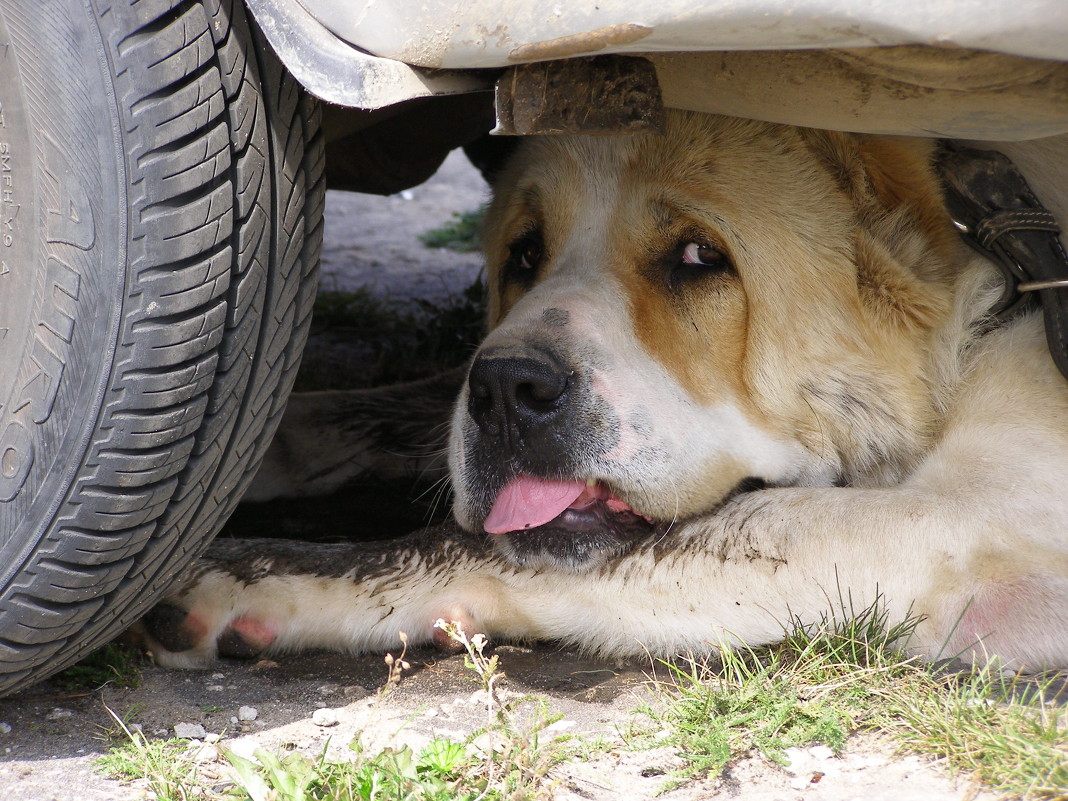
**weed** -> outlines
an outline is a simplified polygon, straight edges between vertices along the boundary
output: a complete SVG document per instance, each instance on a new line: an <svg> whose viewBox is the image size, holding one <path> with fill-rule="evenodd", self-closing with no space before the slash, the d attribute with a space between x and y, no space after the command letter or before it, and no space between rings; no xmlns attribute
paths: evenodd
<svg viewBox="0 0 1068 801"><path fill-rule="evenodd" d="M468 638L458 623L438 620L434 626L444 631L450 639L463 647L465 652L465 665L480 684L485 698L487 719L485 727L472 736L471 741L481 756L482 767L481 774L488 788L496 788L497 794L509 798L530 798L535 796L552 767L567 757L564 738L551 740L548 744L543 743L541 734L560 717L551 715L545 699L526 696L508 698L498 686L504 675L499 669L499 657L485 655L486 637L480 633Z"/></svg>
<svg viewBox="0 0 1068 801"><path fill-rule="evenodd" d="M865 731L892 736L903 750L944 760L951 770L972 774L994 789L1024 799L1060 799L1068 786L1068 711L1046 700L1053 696L1051 681L1031 685L1025 693L1019 680L990 669L948 674L903 653L899 648L919 621L913 618L890 628L878 603L841 623L826 620L817 627L796 627L777 645L756 649L724 644L715 662L693 660L669 663L670 682L661 682L664 703L657 710L646 706L642 711L659 729L671 731L668 741L676 746L687 764L673 782L720 772L730 761L753 751L783 765L788 747L823 744L840 753L851 733ZM643 733L632 740L638 746L665 744Z"/></svg>
<svg viewBox="0 0 1068 801"><path fill-rule="evenodd" d="M109 726L97 725L98 731L94 737L110 745L124 744L129 738L131 721L143 711L145 704L137 703L132 706L120 717L116 715L114 711L105 705L105 709L115 722Z"/></svg>
<svg viewBox="0 0 1068 801"><path fill-rule="evenodd" d="M460 296L441 303L418 298L409 305L381 298L364 288L349 292L320 291L316 298L313 314L314 331L328 330L361 343L366 355L361 356L359 365L345 364L343 370L328 362L317 370L315 363L306 361L298 380L297 391L378 386L427 377L460 365L471 356L483 336L485 321L485 292L481 277L469 285Z"/></svg>
<svg viewBox="0 0 1068 801"><path fill-rule="evenodd" d="M64 690L70 692L81 690L95 690L107 685L119 688L135 688L140 685L141 675L138 664L142 658L136 648L116 642L112 642L102 646L74 665L62 671L52 678L52 682Z"/></svg>
<svg viewBox="0 0 1068 801"><path fill-rule="evenodd" d="M353 760L340 762L327 759L325 749L316 759L297 753L281 756L257 750L255 762L231 753L227 755L236 772L238 787L253 801L361 801L384 798L417 801L488 801L535 798L543 786L549 769L568 755L559 740L546 743L541 735L553 721L543 701L526 697L508 698L499 687L501 677L497 656L485 654L486 638L479 634L469 639L457 624L438 621L438 627L465 649L465 663L481 686L486 702L486 725L461 742L443 738L433 739L417 752L408 746L369 752L358 737L351 745ZM378 700L382 701L401 679L408 667L403 650L399 657L386 657L389 676Z"/></svg>
<svg viewBox="0 0 1068 801"><path fill-rule="evenodd" d="M126 739L123 745L111 748L108 753L98 758L94 763L97 770L107 777L128 780L145 780L149 789L158 801L183 801L204 795L196 777L196 766L189 752L189 743L179 739L151 740L138 731L132 731L124 720L108 709Z"/></svg>
<svg viewBox="0 0 1068 801"><path fill-rule="evenodd" d="M441 226L419 235L420 241L428 247L445 248L462 252L477 252L482 246L482 234L486 208L482 206L476 210L453 214L452 219Z"/></svg>

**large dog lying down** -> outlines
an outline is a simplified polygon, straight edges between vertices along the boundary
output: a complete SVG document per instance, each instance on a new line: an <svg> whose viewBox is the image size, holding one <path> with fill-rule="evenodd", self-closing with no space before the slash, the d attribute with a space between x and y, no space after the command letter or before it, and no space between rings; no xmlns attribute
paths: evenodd
<svg viewBox="0 0 1068 801"><path fill-rule="evenodd" d="M672 112L665 135L533 138L523 142L499 179L487 224L491 330L462 383L451 421L448 452L457 524L390 543L328 546L275 542L218 542L146 619L152 650L164 665L202 665L217 657L312 646L360 650L393 648L402 630L414 641L429 641L440 617L498 638L559 639L610 655L710 650L723 642L767 643L793 622L809 623L881 600L891 621L922 617L907 647L926 656L999 657L1019 669L1068 665L1068 384L1051 362L1038 315L1022 314L999 326L981 324L1000 290L998 272L960 240L945 211L931 165L934 145L924 141L848 135ZM385 414L410 441L427 442L439 421L403 389L382 397L331 393L296 400L263 481L317 474L327 485L385 456L362 456Z"/></svg>

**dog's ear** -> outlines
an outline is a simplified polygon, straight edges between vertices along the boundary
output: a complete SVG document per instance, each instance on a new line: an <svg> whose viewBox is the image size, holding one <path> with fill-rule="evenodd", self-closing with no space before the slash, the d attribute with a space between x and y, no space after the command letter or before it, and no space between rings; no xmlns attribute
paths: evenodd
<svg viewBox="0 0 1068 801"><path fill-rule="evenodd" d="M934 167L936 141L914 138L852 134L831 131L807 130L805 134L809 146L851 200L862 226L924 278L941 281L949 278L953 266L966 256L966 250L945 208L941 186ZM930 257L916 261L915 242L910 246L911 258L900 252L905 231L921 235Z"/></svg>

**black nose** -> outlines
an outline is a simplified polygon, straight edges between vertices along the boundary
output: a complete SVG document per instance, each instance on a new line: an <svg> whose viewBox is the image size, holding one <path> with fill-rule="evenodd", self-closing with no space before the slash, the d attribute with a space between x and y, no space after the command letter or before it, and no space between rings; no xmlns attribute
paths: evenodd
<svg viewBox="0 0 1068 801"><path fill-rule="evenodd" d="M480 354L473 364L469 376L469 410L474 420L486 434L495 437L502 435L513 441L516 435L523 439L538 435L555 419L566 403L571 372L549 353L541 350L525 350L519 353L512 349L494 351L490 349Z"/></svg>

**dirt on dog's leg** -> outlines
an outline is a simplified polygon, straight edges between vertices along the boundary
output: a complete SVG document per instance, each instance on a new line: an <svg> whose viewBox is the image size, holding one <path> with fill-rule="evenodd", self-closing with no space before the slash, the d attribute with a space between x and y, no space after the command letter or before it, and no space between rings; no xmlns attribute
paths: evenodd
<svg viewBox="0 0 1068 801"><path fill-rule="evenodd" d="M310 647L370 652L395 647L403 630L413 643L433 641L437 618L458 620L469 634L477 630L499 639L559 639L608 656L709 651L726 642L756 644L777 641L788 627L859 613L877 601L893 624L913 615L923 617L907 647L929 656L979 658L998 653L1010 665L1035 667L1068 665L1068 586L1065 553L1017 550L1008 520L961 515L967 504L917 490L797 489L762 490L740 497L711 518L690 522L588 573L517 569L497 556L484 535L469 535L450 525L394 542L322 546L280 541L226 541L216 544L175 593L145 619L150 645L162 665L203 667L218 656L247 656ZM1034 524L1025 510L1008 516L1017 532ZM975 530L991 532L977 548Z"/></svg>
<svg viewBox="0 0 1068 801"><path fill-rule="evenodd" d="M354 651L381 651L400 645L400 632L406 632L412 645L431 642L447 645L433 624L440 618L457 621L469 633L491 630L516 638L528 637L531 630L527 612L511 605L506 577L515 571L494 553L485 536L467 534L451 523L404 538L387 541L329 545L281 540L220 540L179 579L170 595L146 615L135 631L160 664L173 667L204 667L220 656L244 658L312 647ZM482 615L488 615L495 623L487 627Z"/></svg>
<svg viewBox="0 0 1068 801"><path fill-rule="evenodd" d="M371 475L383 478L427 476L431 481L444 474L445 462L443 453L451 409L467 370L458 368L426 380L366 390L342 390L292 394L276 436L255 479L243 500L257 502L276 498L320 496L331 493L357 477Z"/></svg>

